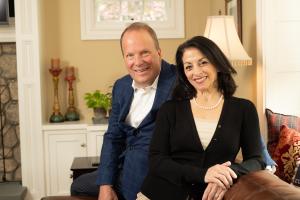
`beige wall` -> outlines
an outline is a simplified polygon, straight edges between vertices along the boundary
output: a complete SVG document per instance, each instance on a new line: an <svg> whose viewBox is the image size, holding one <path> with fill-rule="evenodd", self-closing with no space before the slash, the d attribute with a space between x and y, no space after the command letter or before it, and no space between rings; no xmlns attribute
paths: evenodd
<svg viewBox="0 0 300 200"><path fill-rule="evenodd" d="M105 40L83 41L80 38L80 0L43 0L41 3L41 45L42 47L41 58L43 86L42 86L44 109L44 121L47 121L52 111L53 97L53 88L50 73L47 71L50 66L50 58L57 57L61 59L62 67L73 65L76 69L76 75L77 79L75 83L76 104L80 111L82 120L89 122L92 115L92 110L87 108L83 99L84 93L99 89L105 91L112 85L117 78L126 74L126 72L122 58L118 40ZM178 45L186 39L196 35L202 35L205 29L206 17L211 14L216 15L219 9L224 10L224 0L185 0L185 34L186 38L180 39L164 39L160 40L162 50L164 59L173 63L176 49ZM251 56L255 55L255 14L255 1L249 0L244 0L244 14L243 19L244 45ZM236 95L250 99L255 101L255 68L251 66L237 69L239 75L236 77L239 87ZM63 114L66 110L67 98L67 85L63 79L64 75L63 73L60 80L59 91L61 110Z"/></svg>

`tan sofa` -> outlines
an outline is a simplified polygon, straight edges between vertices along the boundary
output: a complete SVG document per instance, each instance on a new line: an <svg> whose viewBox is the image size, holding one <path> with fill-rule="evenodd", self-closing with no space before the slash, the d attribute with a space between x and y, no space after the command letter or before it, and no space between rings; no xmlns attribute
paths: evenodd
<svg viewBox="0 0 300 200"><path fill-rule="evenodd" d="M253 172L240 178L234 186L228 190L228 191L225 195L224 200L300 200L300 189L283 181L276 176L272 174L266 170L262 170L264 171Z"/></svg>
<svg viewBox="0 0 300 200"><path fill-rule="evenodd" d="M225 195L224 200L300 200L300 188L296 188L295 186L288 184L266 170L262 170L264 171L253 172L240 178L234 185L233 187L229 189ZM97 198L77 197L63 196L57 197L45 197L41 200L97 200Z"/></svg>
<svg viewBox="0 0 300 200"><path fill-rule="evenodd" d="M40 200L97 200L97 198L93 197L83 197L67 196L51 196L47 197L44 197Z"/></svg>

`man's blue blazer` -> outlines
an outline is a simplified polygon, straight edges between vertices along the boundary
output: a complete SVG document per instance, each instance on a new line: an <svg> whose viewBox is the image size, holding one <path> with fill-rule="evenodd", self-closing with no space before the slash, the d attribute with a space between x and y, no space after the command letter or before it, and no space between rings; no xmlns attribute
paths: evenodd
<svg viewBox="0 0 300 200"><path fill-rule="evenodd" d="M156 115L158 110L163 103L171 98L172 91L176 80L176 75L175 66L171 65L164 61L162 61L161 70L159 77L157 88L153 105L150 111L138 127L136 128L130 126L125 123L125 119L129 111L133 96L132 79L129 75L127 75L116 81L113 88L112 111L110 115L108 129L104 136L104 138L98 170L97 184L102 185L106 184L114 186L117 191L121 193L126 200L136 200L136 195L140 190L143 181L148 171L148 158L149 146L152 136L155 124Z"/></svg>

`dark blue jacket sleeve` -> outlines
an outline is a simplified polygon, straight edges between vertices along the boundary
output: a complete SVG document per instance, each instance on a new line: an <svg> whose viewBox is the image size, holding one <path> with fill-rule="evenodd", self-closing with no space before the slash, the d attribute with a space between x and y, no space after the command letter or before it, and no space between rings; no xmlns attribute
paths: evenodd
<svg viewBox="0 0 300 200"><path fill-rule="evenodd" d="M116 180L117 174L118 174L119 156L124 148L125 144L125 137L122 131L119 130L118 122L121 108L120 109L119 98L120 96L118 90L117 81L113 88L112 95L112 112L110 113L109 124L107 132L104 134L102 150L101 151L100 163L98 169L97 185L113 185Z"/></svg>

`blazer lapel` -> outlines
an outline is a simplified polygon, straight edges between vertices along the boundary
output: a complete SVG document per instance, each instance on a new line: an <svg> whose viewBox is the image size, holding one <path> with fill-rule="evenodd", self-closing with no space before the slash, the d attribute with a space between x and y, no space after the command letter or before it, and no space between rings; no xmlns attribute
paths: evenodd
<svg viewBox="0 0 300 200"><path fill-rule="evenodd" d="M124 122L126 117L128 114L131 104L133 96L133 89L131 85L132 81L132 79L129 80L131 80L130 84L128 81L128 84L124 85L123 91L127 91L122 94L123 95L124 95L123 101L120 102L120 106L121 108L119 121L122 122ZM128 92L129 91L131 92Z"/></svg>
<svg viewBox="0 0 300 200"><path fill-rule="evenodd" d="M175 72L171 70L171 66L164 61L162 61L162 66L161 71L158 82L155 96L153 105L150 111L140 125L140 127L146 124L154 118L156 117L157 112L162 104L166 101L170 99L173 87L175 80Z"/></svg>

